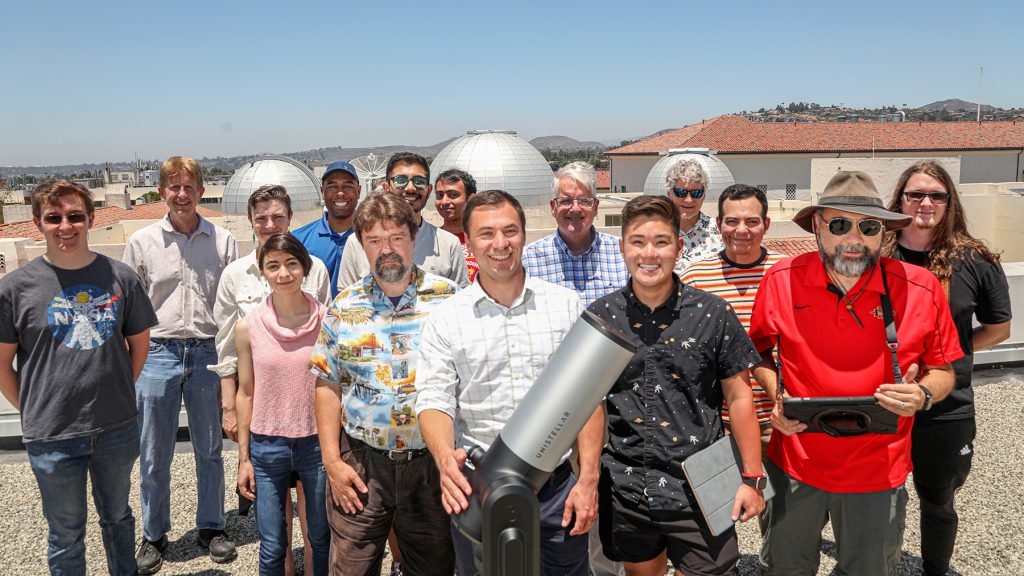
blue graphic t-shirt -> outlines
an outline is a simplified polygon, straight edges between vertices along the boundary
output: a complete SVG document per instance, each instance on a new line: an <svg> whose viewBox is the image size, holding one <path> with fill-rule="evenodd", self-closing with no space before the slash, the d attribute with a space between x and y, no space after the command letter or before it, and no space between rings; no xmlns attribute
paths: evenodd
<svg viewBox="0 0 1024 576"><path fill-rule="evenodd" d="M125 337L138 334L158 323L155 313L137 274L121 263L97 254L95 260L83 269L71 270L55 267L40 257L0 279L0 342L17 344L19 394L24 442L71 438L127 424L137 418L133 376Z"/></svg>

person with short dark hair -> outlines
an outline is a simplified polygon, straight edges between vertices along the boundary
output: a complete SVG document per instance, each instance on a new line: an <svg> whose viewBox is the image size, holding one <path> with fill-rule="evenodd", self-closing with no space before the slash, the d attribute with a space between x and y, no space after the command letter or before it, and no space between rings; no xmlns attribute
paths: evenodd
<svg viewBox="0 0 1024 576"><path fill-rule="evenodd" d="M157 324L157 316L137 275L128 266L90 250L87 237L95 216L91 193L82 185L65 180L50 180L39 185L32 193L32 221L47 242L44 254L0 278L0 392L21 415L22 440L40 491L43 515L49 527L47 558L51 574L86 574L87 481L91 479L92 495L102 534L108 573L127 576L138 573L134 554L135 520L129 501L132 468L140 452L134 384L148 355L150 329Z"/></svg>
<svg viewBox="0 0 1024 576"><path fill-rule="evenodd" d="M352 233L352 221L361 193L360 183L357 171L351 163L344 161L336 161L327 166L321 178L321 189L325 210L321 218L298 228L292 234L305 245L310 254L322 261L326 267L330 278L330 293L332 300L344 286L339 286L339 274L342 252Z"/></svg>
<svg viewBox="0 0 1024 576"><path fill-rule="evenodd" d="M761 359L736 315L723 299L681 283L673 269L683 242L678 235L679 212L670 200L663 196L639 196L623 207L621 253L631 276L624 287L596 300L588 309L639 349L606 395L609 440L602 453L600 535L604 552L610 559L623 562L627 574L638 576L663 576L667 559L676 568L676 574L738 574L739 549L734 529L713 537L689 488L682 467L686 459L717 441L724 433L719 411L724 400L732 407L732 430L741 455L745 480L736 492L732 520L746 521L757 516L764 508L762 468L758 429L747 371Z"/></svg>
<svg viewBox="0 0 1024 576"><path fill-rule="evenodd" d="M818 570L821 530L830 519L837 546L837 571L847 574L893 575L899 563L907 500L904 484L911 469L911 429L916 415L948 396L954 380L951 363L963 357L943 289L935 276L923 268L880 256L883 232L905 228L911 217L886 210L871 178L863 172L838 171L829 181L815 204L802 209L792 221L815 235L819 251L783 260L765 273L755 299L749 333L762 358L753 375L775 401L766 467L775 492L762 519L761 563L764 574L813 574ZM852 422L835 422L850 435L835 437L822 432L807 432L807 423L786 416L782 394L795 397L873 396L878 406L898 416L898 428L892 433L876 432ZM775 349L781 364L776 366Z"/></svg>
<svg viewBox="0 0 1024 576"><path fill-rule="evenodd" d="M954 496L965 483L972 464L976 428L972 383L973 351L992 347L1010 336L1011 304L1008 284L997 254L968 232L962 201L950 174L934 160L923 160L907 168L898 181L888 208L912 217L910 224L889 237L883 247L883 254L902 261L926 267L937 276L945 291L964 357L954 362L955 384L948 397L933 409L917 414L912 432L911 453L914 486L920 501L921 554L924 573L929 576L947 574L959 526Z"/></svg>
<svg viewBox="0 0 1024 576"><path fill-rule="evenodd" d="M766 194L757 187L743 184L733 184L724 190L718 200L718 215L716 222L723 239L724 249L709 258L691 264L679 277L682 282L720 297L730 304L745 329L749 331L749 321L755 297L762 277L771 266L783 259L782 255L766 249L761 243L770 225ZM766 449L772 428L770 418L773 401L756 381L751 381L755 406L761 431L762 449ZM726 404L722 411L723 424L728 432L730 425L729 409Z"/></svg>
<svg viewBox="0 0 1024 576"><path fill-rule="evenodd" d="M270 294L238 321L233 334L236 339L238 387L237 395L239 464L236 484L240 494L255 501L256 526L259 539L259 574L286 574L287 553L291 548L290 478L296 474L303 487L299 504L305 508L304 538L310 552L305 555L305 573L327 576L330 538L326 515L325 480L313 406L315 377L308 372L309 357L317 338L326 307L303 289L302 281L312 269L313 260L301 242L288 233L286 227L263 240L258 251L257 265L270 290Z"/></svg>
<svg viewBox="0 0 1024 576"><path fill-rule="evenodd" d="M421 348L421 327L460 288L453 281L423 271L413 263L415 239L419 231L415 212L405 201L390 193L372 193L354 213L355 233L374 268L365 278L343 290L329 308L310 360L312 373L316 376L315 405L323 465L327 474L328 519L331 530L331 574L380 574L389 533L392 529L402 556L402 569L408 574L450 576L455 569L450 532L443 529L448 520L440 502L439 477L425 448L414 409L422 381L417 373L425 359Z"/></svg>
<svg viewBox="0 0 1024 576"><path fill-rule="evenodd" d="M525 244L525 217L520 203L511 195L498 189L476 193L468 202L463 218L470 246L481 268L476 282L438 307L428 318L421 337L416 410L423 436L441 477L441 503L450 515L466 510L471 488L462 470L468 447L477 446L486 450L496 438L583 310L575 291L528 276L522 265L522 251ZM577 438L581 473L574 474L567 453L538 493L540 508L540 573L579 576L588 575L587 534L597 510L598 463L604 419L603 407L597 408ZM451 525L460 576L475 576L478 572L473 559L483 551Z"/></svg>
<svg viewBox="0 0 1024 576"><path fill-rule="evenodd" d="M553 196L549 204L557 225L555 233L528 244L524 252L524 266L528 274L566 287L579 293L583 305L587 306L597 298L621 287L626 283L628 275L616 237L598 231L593 224L601 201L595 195L596 172L590 164L578 161L562 167L553 178Z"/></svg>
<svg viewBox="0 0 1024 576"><path fill-rule="evenodd" d="M434 185L435 197L435 208L443 220L442 230L446 231L456 236L462 245L469 277L469 283L473 282L478 271L478 266L475 259L469 250L463 225L463 214L467 200L477 192L477 185L473 176L467 172L458 168L451 168L438 174Z"/></svg>
<svg viewBox="0 0 1024 576"><path fill-rule="evenodd" d="M413 208L417 229L413 263L426 272L448 278L463 287L470 283L463 250L458 238L426 221L421 214L432 191L429 165L423 156L409 152L399 152L388 160L384 191L402 198ZM361 281L370 273L371 268L358 238L345 245L340 266L339 286L343 288Z"/></svg>
<svg viewBox="0 0 1024 576"><path fill-rule="evenodd" d="M197 545L207 550L215 563L229 563L237 557L237 549L224 530L224 471L222 453L220 378L206 367L217 362L215 337L219 328L213 313L219 279L225 267L237 257L237 244L229 232L203 218L196 209L205 191L201 166L193 159L175 155L161 164L158 191L168 207L168 216L133 233L126 245L122 260L140 275L160 322L150 333L150 351L136 385L141 443L140 468L140 496L142 512L142 540L136 553L140 574L155 574L161 567L171 525L171 467L182 402L188 414L189 431L196 462L197 496L196 526L198 530Z"/></svg>

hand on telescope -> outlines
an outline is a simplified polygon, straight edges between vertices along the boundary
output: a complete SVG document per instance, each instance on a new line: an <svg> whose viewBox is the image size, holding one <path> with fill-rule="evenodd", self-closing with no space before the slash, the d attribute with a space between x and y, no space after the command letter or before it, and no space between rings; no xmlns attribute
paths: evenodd
<svg viewBox="0 0 1024 576"><path fill-rule="evenodd" d="M336 507L340 506L345 513L353 514L363 509L363 503L357 491L364 494L368 492L367 487L354 468L342 460L337 460L329 464L325 464L325 469L330 483L332 498Z"/></svg>
<svg viewBox="0 0 1024 576"><path fill-rule="evenodd" d="M587 533L591 529L598 509L597 479L591 480L580 478L568 494L564 508L562 527L568 527L575 513L575 523L569 535L574 536Z"/></svg>
<svg viewBox="0 0 1024 576"><path fill-rule="evenodd" d="M436 460L441 478L441 496L443 507L448 514L457 514L468 508L469 504L466 497L472 493L471 487L466 477L462 472L462 468L468 458L465 449L460 448L451 451Z"/></svg>

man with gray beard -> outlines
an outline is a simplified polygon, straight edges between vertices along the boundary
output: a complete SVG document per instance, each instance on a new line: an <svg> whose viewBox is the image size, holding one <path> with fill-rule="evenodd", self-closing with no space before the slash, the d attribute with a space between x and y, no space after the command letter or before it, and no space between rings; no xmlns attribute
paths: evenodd
<svg viewBox="0 0 1024 576"><path fill-rule="evenodd" d="M911 430L916 412L928 410L950 392L954 379L951 363L963 356L943 288L935 276L923 268L880 256L883 232L907 227L911 217L886 210L870 176L861 172L838 172L827 184L817 203L800 211L793 221L816 236L818 251L782 261L767 271L756 295L749 334L764 360L754 368L754 376L775 401L772 413L773 434L768 447L766 469L776 492L762 516L762 546L760 561L765 575L817 573L822 529L830 518L838 547L837 574L893 575L899 561L907 499L904 483L911 469ZM889 433L870 432L859 422L850 422L842 437L807 431L808 424L786 416L781 398L785 396L800 397L873 396L878 406L899 416L896 431ZM777 346L780 363L777 367L771 351Z"/></svg>
<svg viewBox="0 0 1024 576"><path fill-rule="evenodd" d="M408 574L450 576L456 568L450 531L442 529L449 519L441 504L439 477L422 438L414 409L420 386L416 373L418 367L421 329L428 315L459 289L455 282L423 271L412 262L418 229L414 208L395 194L380 193L369 196L355 211L353 227L373 270L360 281L341 291L326 314L311 359L312 372L316 375L315 408L323 461L328 477L328 518L331 530L330 574L349 575L380 574L388 535L392 528L403 553L403 565Z"/></svg>

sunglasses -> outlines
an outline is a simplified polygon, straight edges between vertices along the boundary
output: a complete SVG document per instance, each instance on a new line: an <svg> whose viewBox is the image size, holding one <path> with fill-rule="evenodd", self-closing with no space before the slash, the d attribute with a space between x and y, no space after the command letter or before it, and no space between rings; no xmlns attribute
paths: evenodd
<svg viewBox="0 0 1024 576"><path fill-rule="evenodd" d="M428 177L420 176L415 176L411 177L404 175L398 175L390 178L391 183L398 189L404 189L411 182L416 190L422 190L426 189L429 183Z"/></svg>
<svg viewBox="0 0 1024 576"><path fill-rule="evenodd" d="M704 197L705 190L702 188L692 190L688 190L684 188L677 188L673 187L671 191L676 198L683 199L688 195L694 199L698 199Z"/></svg>
<svg viewBox="0 0 1024 576"><path fill-rule="evenodd" d="M835 217L827 221L827 226L830 233L835 236L842 236L847 234L853 229L854 223L851 219L844 217ZM884 225L883 221L875 219L864 219L856 223L859 230L862 235L869 237L878 235L884 229ZM825 221L823 217L821 221Z"/></svg>
<svg viewBox="0 0 1024 576"><path fill-rule="evenodd" d="M574 204L578 204L580 208L585 209L591 208L596 204L596 199L592 197L573 198L559 197L555 199L556 205L560 208L567 209L571 209Z"/></svg>
<svg viewBox="0 0 1024 576"><path fill-rule="evenodd" d="M42 216L41 220L47 224L58 225L62 223L62 221L66 219L70 224L77 224L86 222L88 214L75 212L65 215L51 213Z"/></svg>
<svg viewBox="0 0 1024 576"><path fill-rule="evenodd" d="M903 196L907 198L910 202L917 203L921 203L926 197L930 199L933 204L946 204L950 196L948 192L932 192L908 191L903 193Z"/></svg>

